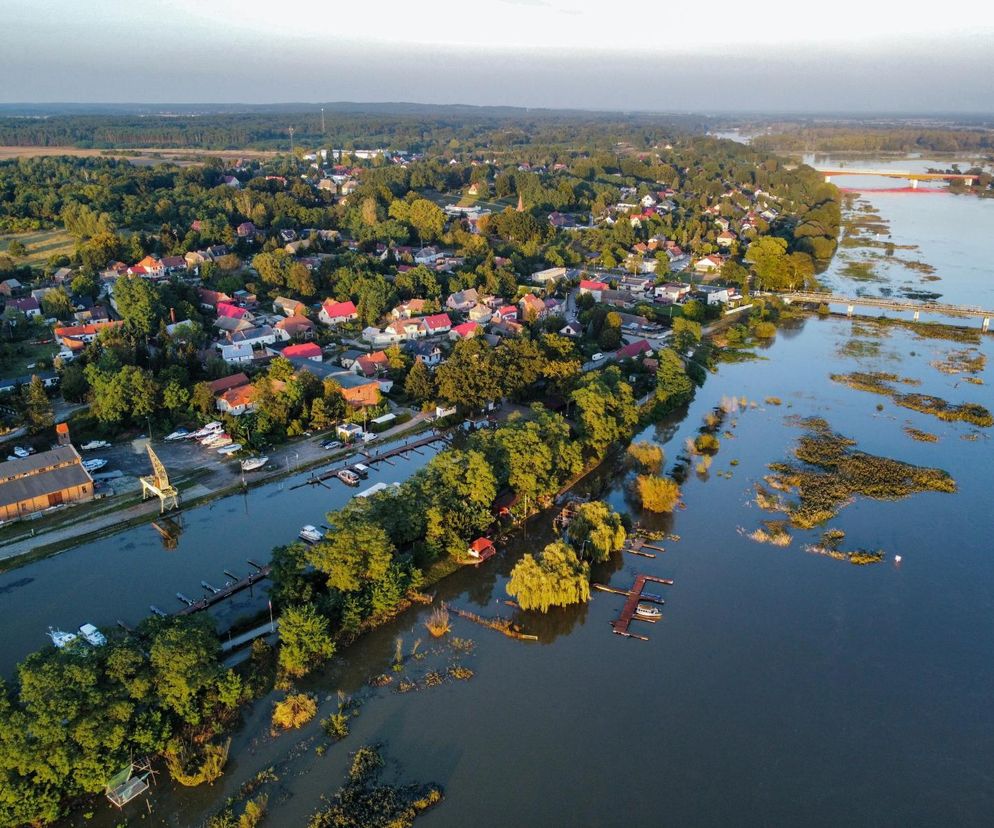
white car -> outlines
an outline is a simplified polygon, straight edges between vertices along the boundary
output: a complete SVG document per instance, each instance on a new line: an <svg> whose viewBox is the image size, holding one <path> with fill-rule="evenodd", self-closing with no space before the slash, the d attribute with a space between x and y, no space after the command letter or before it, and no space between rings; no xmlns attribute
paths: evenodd
<svg viewBox="0 0 994 828"><path fill-rule="evenodd" d="M18 458L24 458L29 457L31 453L28 449L18 446L16 446L13 450L14 455Z"/></svg>
<svg viewBox="0 0 994 828"><path fill-rule="evenodd" d="M594 363L603 359L605 355L603 353L599 352L592 355L591 359Z"/></svg>

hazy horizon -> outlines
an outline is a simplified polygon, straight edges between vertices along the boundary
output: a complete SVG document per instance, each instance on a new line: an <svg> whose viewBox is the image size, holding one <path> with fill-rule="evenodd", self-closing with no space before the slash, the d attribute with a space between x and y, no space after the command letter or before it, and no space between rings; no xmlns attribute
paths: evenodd
<svg viewBox="0 0 994 828"><path fill-rule="evenodd" d="M453 0L434 0L412 8L395 0L381 0L369 16L348 14L314 0L291 0L275 6L256 2L172 0L111 1L96 9L60 0L7 0L5 48L0 56L0 70L8 80L0 91L2 103L263 104L350 101L648 112L917 114L990 113L994 107L988 79L994 71L994 24L972 24L973 4L964 0L946 2L940 22L933 13L893 12L845 0L824 15L777 0L750 14L731 2L644 9L627 13L589 1L566 5L558 0L496 0L486 8L469 9Z"/></svg>

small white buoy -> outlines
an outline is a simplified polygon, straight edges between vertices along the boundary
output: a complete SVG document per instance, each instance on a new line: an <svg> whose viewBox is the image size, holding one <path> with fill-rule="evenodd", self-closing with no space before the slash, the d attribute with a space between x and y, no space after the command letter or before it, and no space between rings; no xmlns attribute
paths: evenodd
<svg viewBox="0 0 994 828"><path fill-rule="evenodd" d="M899 555L895 555L894 560L895 563L900 563L902 559L903 558Z"/></svg>

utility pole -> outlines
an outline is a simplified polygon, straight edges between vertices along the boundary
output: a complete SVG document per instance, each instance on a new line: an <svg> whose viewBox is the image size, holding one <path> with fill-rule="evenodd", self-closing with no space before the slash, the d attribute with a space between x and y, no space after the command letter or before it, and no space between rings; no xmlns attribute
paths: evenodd
<svg viewBox="0 0 994 828"><path fill-rule="evenodd" d="M290 150L292 156L294 150L293 137L295 130L293 126L289 126L288 129L290 141Z"/></svg>

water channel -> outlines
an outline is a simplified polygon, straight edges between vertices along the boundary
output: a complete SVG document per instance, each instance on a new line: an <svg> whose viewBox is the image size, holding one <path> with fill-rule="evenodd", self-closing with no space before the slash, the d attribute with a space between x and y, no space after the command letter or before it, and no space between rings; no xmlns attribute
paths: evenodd
<svg viewBox="0 0 994 828"><path fill-rule="evenodd" d="M447 799L417 822L425 826L576 826L782 824L984 825L994 811L994 625L991 430L937 419L830 380L830 372L885 371L921 381L921 392L994 408L989 371L978 372L979 385L934 367L959 349L992 357L991 337L966 345L858 320L810 317L781 331L756 360L722 365L700 390L682 420L647 428L641 436L665 447L668 468L723 396L745 397L753 403L727 421L729 431L708 475L691 474L683 487L685 508L665 518L642 515L630 493L631 472L608 466L582 485L638 519L678 536L655 561L621 555L594 577L625 589L639 571L674 579L660 623L643 626L649 642L626 640L610 633L623 598L597 592L588 606L519 619L540 641L523 643L455 618L454 635L475 642L470 653L427 641L422 607L365 637L304 683L322 698L320 716L333 712L339 688L364 701L349 738L318 755L323 738L317 723L276 738L267 731L272 698L254 705L234 741L226 776L212 788L178 790L164 781L151 794L151 817L142 803L124 812L129 824L198 825L259 771L273 766L280 779L270 787L271 825L299 825L341 784L350 752L363 743L384 743L392 775L442 784ZM189 514L179 548L169 553L145 526L4 575L3 582L30 576L32 582L2 595L5 660L34 648L45 625L141 615L155 592L161 602L220 568L258 556L349 494L273 485ZM898 501L855 500L829 524L847 532L847 545L886 551L886 561L863 567L804 551L821 531L797 531L789 548L759 544L746 536L764 517L752 498L770 463L788 458L801 432L796 419L821 416L867 452L949 471L958 484L956 494L926 493ZM873 193L865 196L889 222L893 240L919 247L901 254L934 264L939 280L925 283L946 301L994 306L994 279L982 267L994 228L994 203L966 195ZM549 542L549 519L542 518L485 567L461 571L438 586L438 597L483 614L506 614L504 584L517 556ZM888 264L874 283L849 283L838 262L825 279L836 290L878 290L920 280L921 272ZM455 663L472 668L473 679L399 694L398 682ZM388 671L397 636L407 652L421 638L424 661L412 660L390 685L373 690L367 679ZM87 825L119 825L123 816L103 806ZM905 426L937 434L935 443L912 440ZM399 479L400 468L379 474Z"/></svg>

